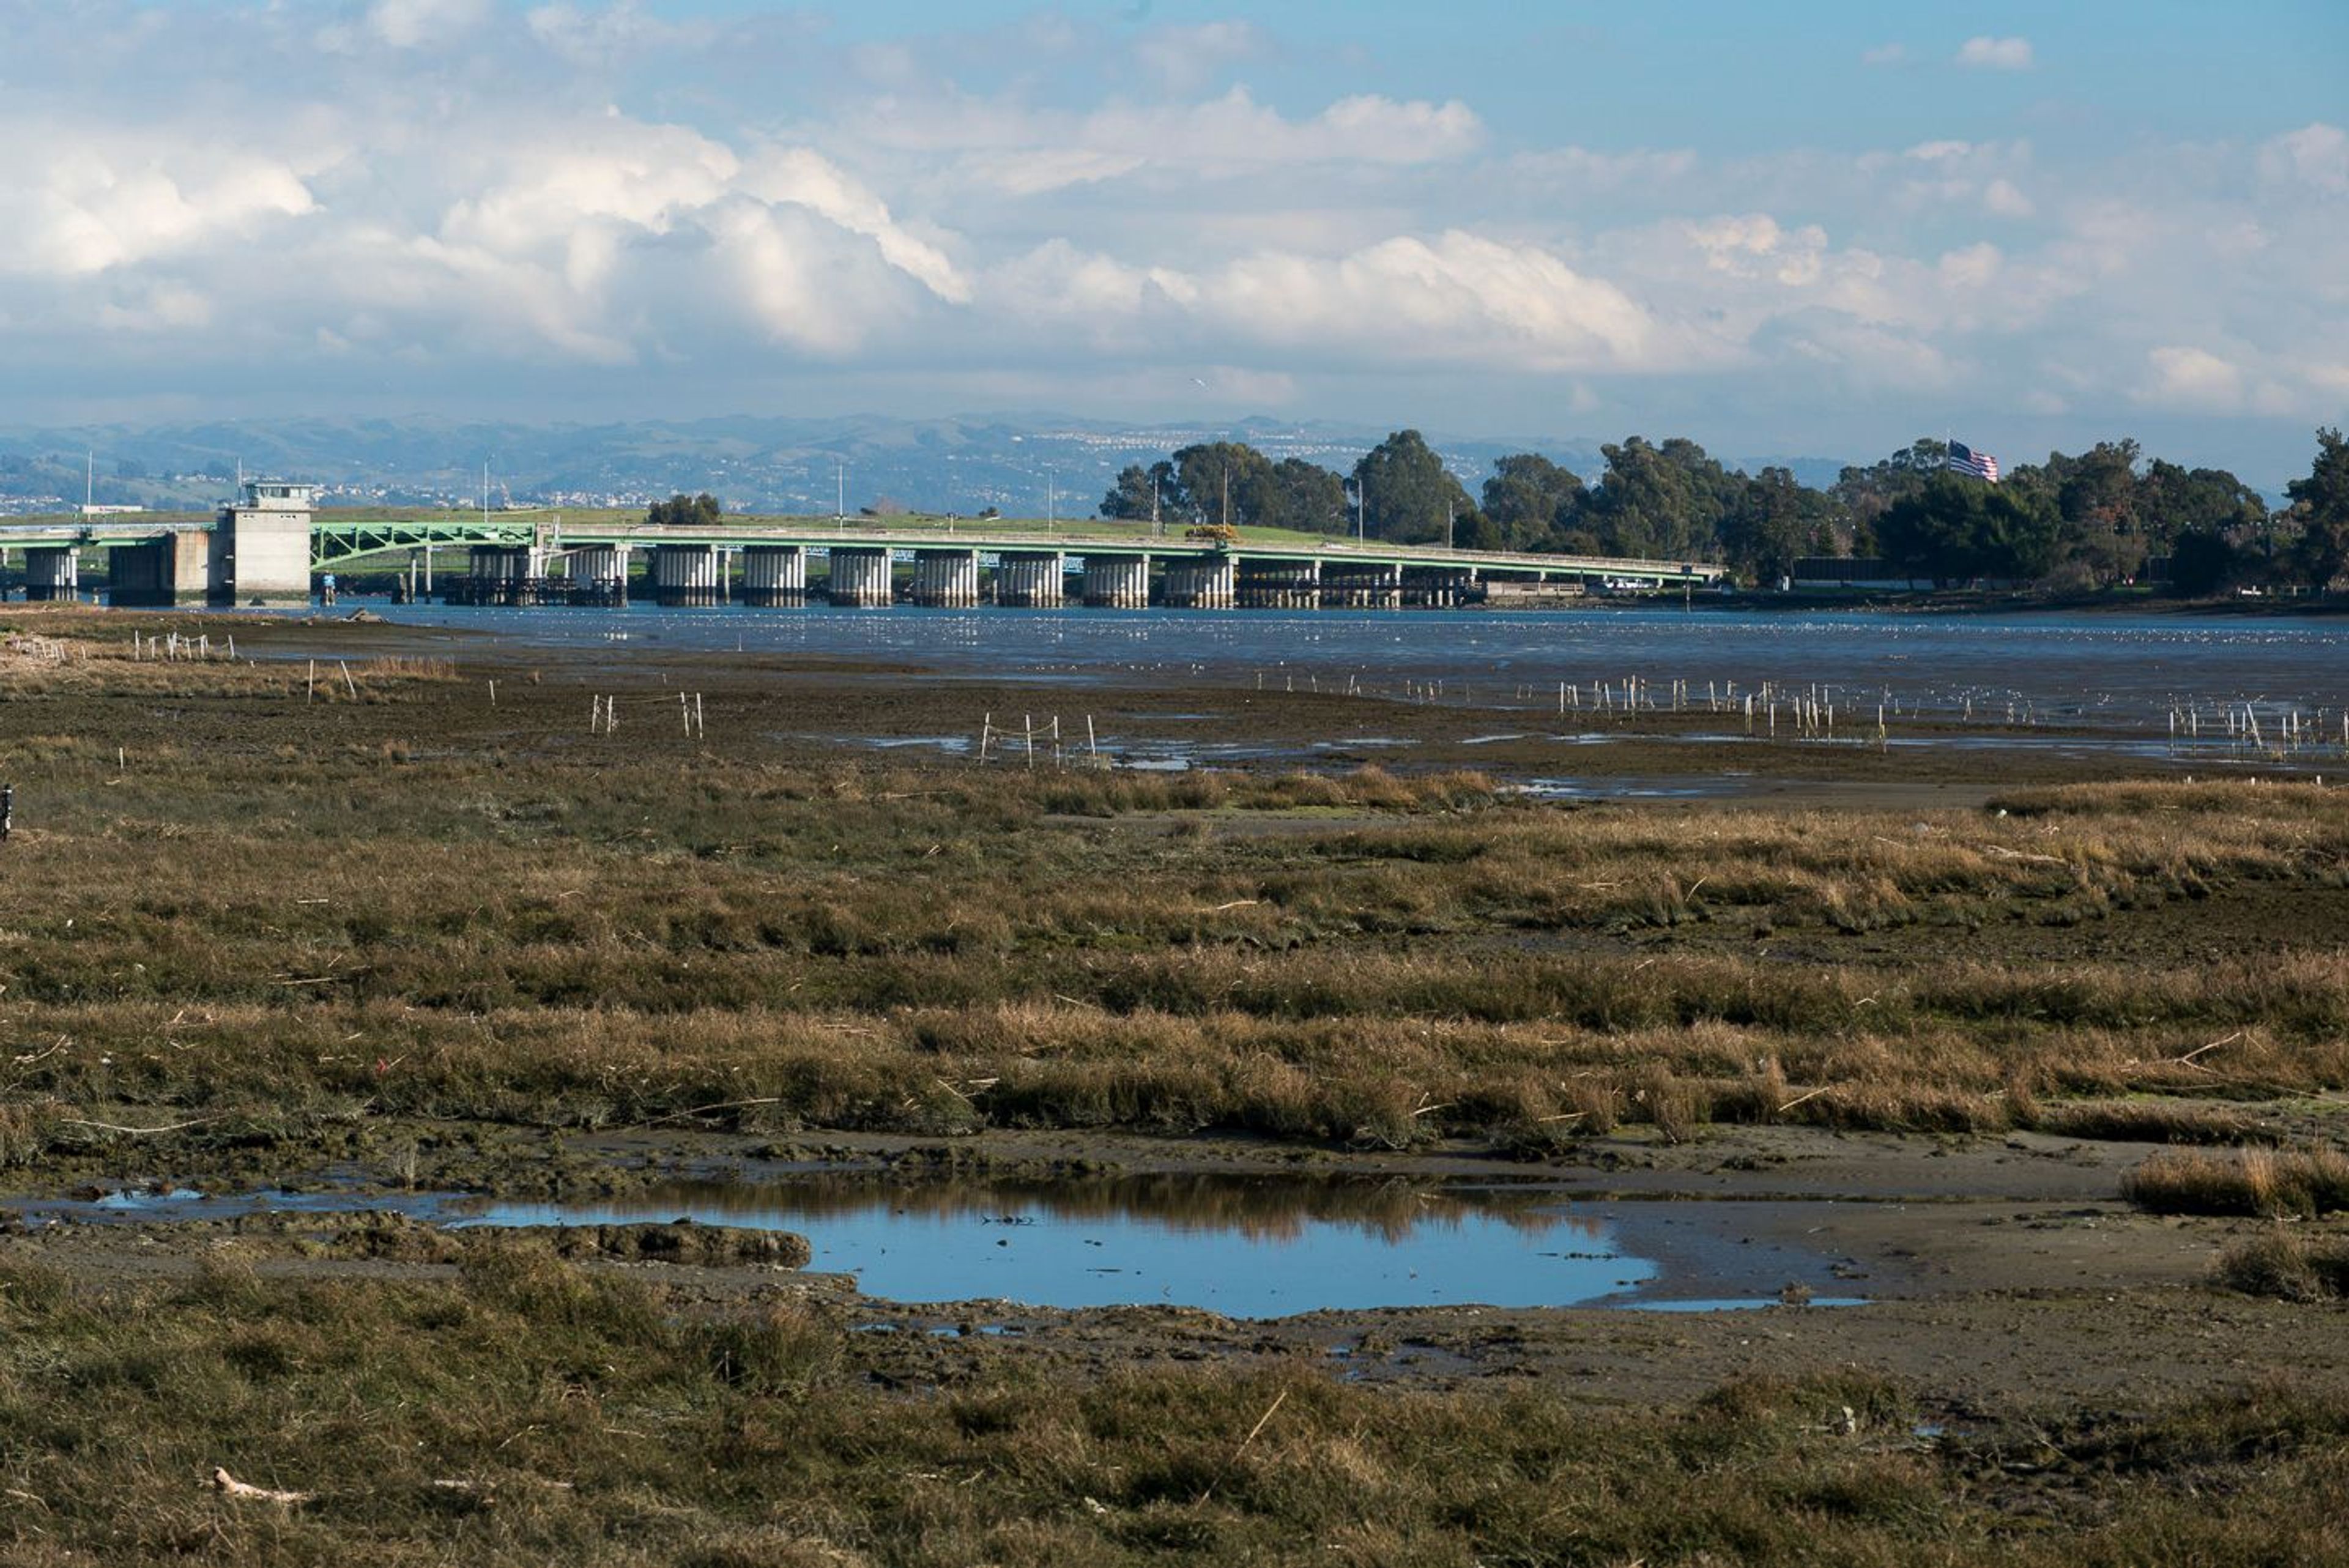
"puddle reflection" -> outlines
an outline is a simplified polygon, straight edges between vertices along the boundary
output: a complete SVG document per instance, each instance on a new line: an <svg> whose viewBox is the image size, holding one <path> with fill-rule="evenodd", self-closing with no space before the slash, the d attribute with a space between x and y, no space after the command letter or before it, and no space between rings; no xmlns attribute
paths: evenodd
<svg viewBox="0 0 2349 1568"><path fill-rule="evenodd" d="M1316 1310L1471 1303L1508 1306L1566 1305L1632 1291L1656 1275L1652 1263L1618 1252L1606 1222L1567 1211L1553 1194L1378 1182L1313 1182L1195 1175L1086 1180L894 1181L867 1176L797 1179L771 1184L678 1184L599 1204L455 1203L449 1215L457 1224L598 1224L679 1218L802 1231L814 1247L813 1269L854 1274L865 1293L908 1303L993 1298L1048 1308L1174 1303L1244 1317L1282 1316Z"/></svg>
<svg viewBox="0 0 2349 1568"><path fill-rule="evenodd" d="M26 1199L2 1206L25 1224L225 1220L257 1215L330 1215L384 1209L448 1227L597 1225L672 1221L792 1231L809 1238L814 1270L852 1275L867 1296L912 1304L992 1300L1046 1309L1176 1304L1250 1319L1321 1311L1447 1305L1659 1307L1701 1311L1772 1305L1785 1291L1818 1307L1857 1303L1835 1293L1835 1260L1799 1242L1755 1236L1765 1206L1702 1200L1632 1205L1570 1198L1551 1184L1189 1174L907 1179L903 1173L781 1170L766 1180L676 1182L590 1201L518 1202L447 1193L390 1194L354 1188L210 1195L164 1185L73 1199Z"/></svg>

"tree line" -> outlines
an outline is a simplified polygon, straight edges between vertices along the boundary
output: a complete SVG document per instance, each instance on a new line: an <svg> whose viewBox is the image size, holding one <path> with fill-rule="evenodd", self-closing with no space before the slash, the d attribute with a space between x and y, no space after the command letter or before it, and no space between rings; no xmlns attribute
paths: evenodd
<svg viewBox="0 0 2349 1568"><path fill-rule="evenodd" d="M2324 587L2349 566L2349 447L2337 429L2322 429L2309 477L2292 482L2279 510L2230 472L2147 459L2137 441L2123 439L2011 470L1996 485L1949 469L1947 443L1924 438L1873 464L1847 466L1826 489L1803 484L1785 467L1765 466L1756 475L1727 468L1692 440L1635 437L1601 448L1605 467L1595 483L1537 452L1504 455L1473 498L1416 430L1394 431L1342 475L1299 458L1275 459L1243 442L1193 444L1154 464L1126 466L1100 506L1102 516L1186 525L1223 523L1471 549L1726 563L1746 582L1766 586L1790 575L1799 556L1880 556L1915 576L1943 584L1988 579L2083 590L2135 582L2156 564L2178 591L2199 595L2246 583Z"/></svg>

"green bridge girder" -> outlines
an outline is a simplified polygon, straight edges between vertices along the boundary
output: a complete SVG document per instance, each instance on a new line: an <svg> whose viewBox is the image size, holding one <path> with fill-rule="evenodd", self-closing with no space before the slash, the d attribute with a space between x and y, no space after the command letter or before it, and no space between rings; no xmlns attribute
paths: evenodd
<svg viewBox="0 0 2349 1568"><path fill-rule="evenodd" d="M459 523L441 520L379 520L348 523L314 517L311 552L313 571L332 570L349 562L379 554L437 547L468 547L478 545L518 546L531 545L539 531L529 522Z"/></svg>
<svg viewBox="0 0 2349 1568"><path fill-rule="evenodd" d="M1611 578L1666 586L1704 586L1722 579L1727 570L1719 564L1534 555L1332 541L1240 541L1231 547L1168 536L1049 534L999 529L947 533L763 523L676 531L640 524L564 525L541 516L344 523L322 516L313 524L313 570L327 570L365 556L403 550L483 546L573 548L608 545L642 550L660 545L740 548L760 545L794 546L821 555L835 548L978 553L1057 553L1075 556L1203 558L1225 554L1243 561L1446 569L1544 579Z"/></svg>

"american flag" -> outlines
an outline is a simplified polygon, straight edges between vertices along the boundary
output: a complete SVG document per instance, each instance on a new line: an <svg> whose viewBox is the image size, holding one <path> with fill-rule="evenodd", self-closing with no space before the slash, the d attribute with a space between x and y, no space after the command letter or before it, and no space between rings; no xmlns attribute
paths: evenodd
<svg viewBox="0 0 2349 1568"><path fill-rule="evenodd" d="M2000 472L1997 460L1988 453L1976 451L1953 441L1949 443L1946 466L1949 470L1966 473L1993 483L1999 483Z"/></svg>

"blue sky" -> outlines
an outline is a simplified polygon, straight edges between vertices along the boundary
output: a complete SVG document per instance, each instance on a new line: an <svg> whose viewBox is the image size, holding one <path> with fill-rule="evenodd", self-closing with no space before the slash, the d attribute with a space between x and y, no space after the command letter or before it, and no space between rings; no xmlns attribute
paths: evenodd
<svg viewBox="0 0 2349 1568"><path fill-rule="evenodd" d="M1126 3L1037 7L996 0L792 8L695 0L0 0L0 223L16 240L0 265L0 419L29 423L312 413L575 419L743 412L1071 410L1132 420L1330 419L1524 437L1688 433L1723 454L1868 456L1949 428L2015 462L2117 434L2270 484L2305 468L2313 426L2343 420L2349 370L2349 7L2332 0L1897 7L1858 4L1452 5Z"/></svg>

